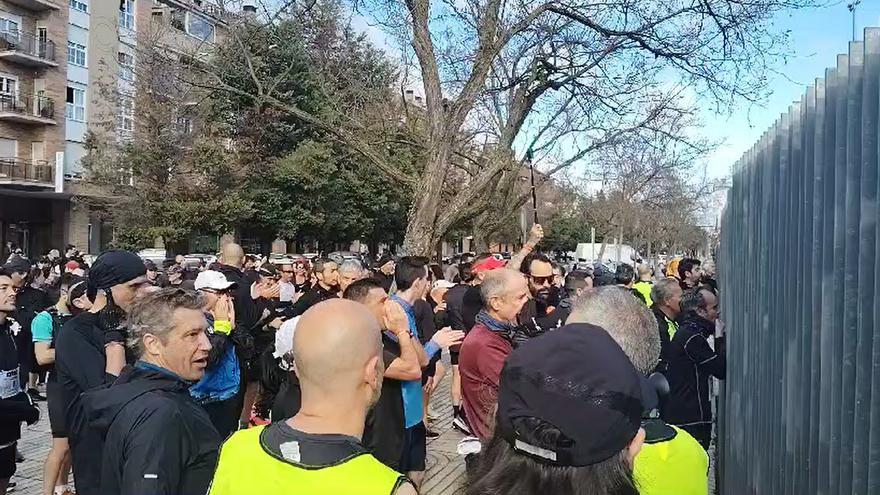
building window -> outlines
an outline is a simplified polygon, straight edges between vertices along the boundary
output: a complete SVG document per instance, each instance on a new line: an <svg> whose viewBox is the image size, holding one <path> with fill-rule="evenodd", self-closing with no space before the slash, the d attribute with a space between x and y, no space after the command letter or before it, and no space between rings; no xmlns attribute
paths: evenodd
<svg viewBox="0 0 880 495"><path fill-rule="evenodd" d="M0 17L0 34L5 41L17 44L20 36L19 31L19 25L16 21L6 18Z"/></svg>
<svg viewBox="0 0 880 495"><path fill-rule="evenodd" d="M215 41L215 25L208 20L200 16L181 9L174 9L171 14L171 26L176 29L184 32L191 36L200 40L212 43Z"/></svg>
<svg viewBox="0 0 880 495"><path fill-rule="evenodd" d="M192 119L187 116L178 116L177 119L178 132L185 134L192 134L193 128Z"/></svg>
<svg viewBox="0 0 880 495"><path fill-rule="evenodd" d="M82 45L69 41L68 42L68 63L84 67L86 66L86 47Z"/></svg>
<svg viewBox="0 0 880 495"><path fill-rule="evenodd" d="M70 8L82 12L87 13L88 9L87 3L85 1L75 0L69 0L69 4Z"/></svg>
<svg viewBox="0 0 880 495"><path fill-rule="evenodd" d="M74 88L67 86L66 107L66 118L74 121L85 122L85 90Z"/></svg>
<svg viewBox="0 0 880 495"><path fill-rule="evenodd" d="M131 133L134 129L134 103L132 98L128 97L120 97L117 112L117 130L123 133Z"/></svg>
<svg viewBox="0 0 880 495"><path fill-rule="evenodd" d="M127 81L134 81L134 60L132 55L124 52L119 52L118 55L119 75L120 79Z"/></svg>
<svg viewBox="0 0 880 495"><path fill-rule="evenodd" d="M17 79L11 77L0 75L0 94L13 96L17 95Z"/></svg>
<svg viewBox="0 0 880 495"><path fill-rule="evenodd" d="M120 0L120 8L119 27L126 29L133 30L135 25L134 20L135 11L134 0Z"/></svg>
<svg viewBox="0 0 880 495"><path fill-rule="evenodd" d="M188 22L187 27L187 33L192 36L200 40L214 43L214 24L197 15L193 15L192 13L187 13L187 18Z"/></svg>

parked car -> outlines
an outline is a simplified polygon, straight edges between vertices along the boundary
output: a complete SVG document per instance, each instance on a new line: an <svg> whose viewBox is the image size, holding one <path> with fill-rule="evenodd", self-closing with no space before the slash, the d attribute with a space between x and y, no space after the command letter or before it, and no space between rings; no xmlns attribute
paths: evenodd
<svg viewBox="0 0 880 495"><path fill-rule="evenodd" d="M144 249L138 252L138 254L144 261L148 260L153 262L157 267L162 268L165 262L168 258L166 249L156 248L147 248L149 249Z"/></svg>

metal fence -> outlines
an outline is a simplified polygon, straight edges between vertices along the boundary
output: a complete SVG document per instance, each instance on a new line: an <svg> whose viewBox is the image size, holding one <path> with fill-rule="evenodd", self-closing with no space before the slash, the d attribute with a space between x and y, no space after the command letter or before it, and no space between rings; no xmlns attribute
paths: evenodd
<svg viewBox="0 0 880 495"><path fill-rule="evenodd" d="M719 424L719 492L729 495L762 494L880 494L880 335L874 334L880 311L875 295L880 289L880 244L877 237L878 199L878 111L880 107L880 28L865 29L864 42L850 42L848 55L839 55L836 67L828 69L735 166L722 226L720 258L722 308L728 331L728 374L721 400Z"/></svg>

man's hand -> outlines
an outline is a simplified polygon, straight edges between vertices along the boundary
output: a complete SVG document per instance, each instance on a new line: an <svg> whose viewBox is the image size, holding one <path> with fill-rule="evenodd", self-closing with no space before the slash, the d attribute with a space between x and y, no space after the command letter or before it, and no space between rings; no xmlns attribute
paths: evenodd
<svg viewBox="0 0 880 495"><path fill-rule="evenodd" d="M409 320L407 315L401 306L397 303L391 300L387 300L384 304L384 323L385 329L397 335L410 332L409 325Z"/></svg>
<svg viewBox="0 0 880 495"><path fill-rule="evenodd" d="M431 340L441 347L445 349L451 346L461 344L465 335L463 331L453 330L449 327L445 327L435 333Z"/></svg>
<svg viewBox="0 0 880 495"><path fill-rule="evenodd" d="M218 300L211 313L215 321L231 321L233 317L233 311L231 301L228 295L224 294L219 296Z"/></svg>
<svg viewBox="0 0 880 495"><path fill-rule="evenodd" d="M540 242L544 237L544 233L543 229L541 225L536 223L532 227L530 231L529 236L527 243L533 247L540 243Z"/></svg>
<svg viewBox="0 0 880 495"><path fill-rule="evenodd" d="M272 283L260 287L259 293L261 298L268 299L274 299L280 297L280 285L276 283Z"/></svg>
<svg viewBox="0 0 880 495"><path fill-rule="evenodd" d="M438 313L442 311L446 311L447 305L445 301L442 301L436 305L434 309L434 313Z"/></svg>
<svg viewBox="0 0 880 495"><path fill-rule="evenodd" d="M423 385L423 390L425 394L430 395L434 390L436 386L435 381L435 377L433 376L429 376L426 380L424 387Z"/></svg>
<svg viewBox="0 0 880 495"><path fill-rule="evenodd" d="M268 325L270 327L276 329L276 330L280 328L284 321L280 318L275 318L275 319L271 321Z"/></svg>

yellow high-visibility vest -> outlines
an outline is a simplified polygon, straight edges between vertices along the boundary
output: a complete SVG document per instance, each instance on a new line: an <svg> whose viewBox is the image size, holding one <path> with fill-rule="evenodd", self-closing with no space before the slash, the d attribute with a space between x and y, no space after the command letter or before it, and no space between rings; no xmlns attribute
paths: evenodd
<svg viewBox="0 0 880 495"><path fill-rule="evenodd" d="M708 495L708 479L709 459L705 450L689 433L672 425L677 434L670 440L650 444L646 442L637 456L634 465L634 476L640 495Z"/></svg>
<svg viewBox="0 0 880 495"><path fill-rule="evenodd" d="M406 478L380 462L368 453L358 454L331 466L316 468L301 466L270 454L262 445L261 435L265 427L261 426L236 432L226 440L221 449L218 463L208 495L245 495L262 494L285 495L391 495Z"/></svg>
<svg viewBox="0 0 880 495"><path fill-rule="evenodd" d="M642 295L646 303L647 307L651 307L653 304L651 297L652 282L640 281L633 285L633 289L634 289Z"/></svg>

